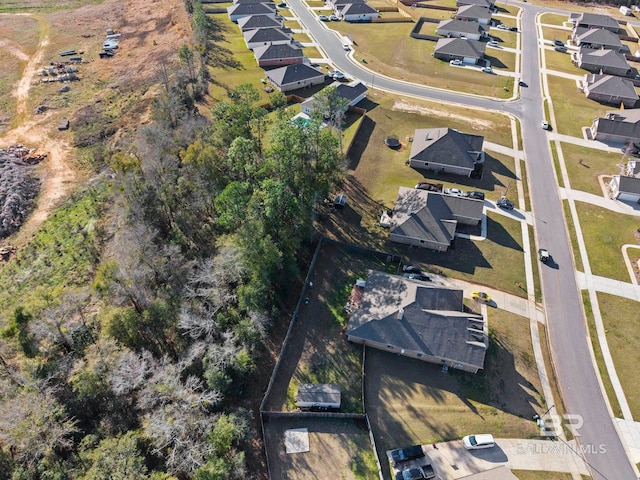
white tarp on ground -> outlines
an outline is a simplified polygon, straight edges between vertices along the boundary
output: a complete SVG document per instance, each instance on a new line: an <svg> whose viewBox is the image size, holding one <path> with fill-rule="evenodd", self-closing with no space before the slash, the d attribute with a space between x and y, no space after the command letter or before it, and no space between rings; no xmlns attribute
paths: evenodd
<svg viewBox="0 0 640 480"><path fill-rule="evenodd" d="M295 429L285 430L285 445L287 454L294 453L302 453L310 451L309 444L309 437L307 428L299 428Z"/></svg>

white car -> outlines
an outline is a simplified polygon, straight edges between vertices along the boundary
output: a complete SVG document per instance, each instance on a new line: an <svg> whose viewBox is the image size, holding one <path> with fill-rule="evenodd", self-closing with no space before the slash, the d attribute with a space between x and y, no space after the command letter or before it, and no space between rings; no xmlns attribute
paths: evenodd
<svg viewBox="0 0 640 480"><path fill-rule="evenodd" d="M450 65L455 65L459 66L463 65L463 64L462 60L459 59L455 59L450 61Z"/></svg>
<svg viewBox="0 0 640 480"><path fill-rule="evenodd" d="M493 71L491 67L486 67L486 66L482 68L482 72L489 73L493 73Z"/></svg>
<svg viewBox="0 0 640 480"><path fill-rule="evenodd" d="M503 30L508 30L509 28L504 24L499 24L498 23L497 28Z"/></svg>
<svg viewBox="0 0 640 480"><path fill-rule="evenodd" d="M346 78L346 76L343 72L336 70L337 71L330 72L329 76L334 79L336 79L341 80Z"/></svg>
<svg viewBox="0 0 640 480"><path fill-rule="evenodd" d="M499 42L498 42L494 40L487 42L487 45L493 47L499 47Z"/></svg>
<svg viewBox="0 0 640 480"><path fill-rule="evenodd" d="M350 51L351 49L349 44L344 43L342 46L345 51Z"/></svg>
<svg viewBox="0 0 640 480"><path fill-rule="evenodd" d="M327 22L330 21L329 16L325 15L319 15L319 20Z"/></svg>
<svg viewBox="0 0 640 480"><path fill-rule="evenodd" d="M491 448L495 446L495 442L493 436L490 434L478 434L474 435L465 436L462 440L463 444L466 449L478 449Z"/></svg>
<svg viewBox="0 0 640 480"><path fill-rule="evenodd" d="M548 121L544 120L541 123L541 128L545 130L549 130L550 129L550 125L549 125Z"/></svg>
<svg viewBox="0 0 640 480"><path fill-rule="evenodd" d="M444 193L448 195L457 196L465 196L464 192L462 190L455 188L446 188L445 190L444 188Z"/></svg>

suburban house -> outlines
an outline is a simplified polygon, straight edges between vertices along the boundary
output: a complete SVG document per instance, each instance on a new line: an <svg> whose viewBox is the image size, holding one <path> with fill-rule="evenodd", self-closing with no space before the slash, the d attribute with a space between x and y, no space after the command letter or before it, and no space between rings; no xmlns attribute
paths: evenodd
<svg viewBox="0 0 640 480"><path fill-rule="evenodd" d="M602 103L616 105L624 105L624 108L634 108L638 99L638 95L631 81L617 76L594 74L586 74L583 83L583 91L588 98Z"/></svg>
<svg viewBox="0 0 640 480"><path fill-rule="evenodd" d="M370 22L372 19L381 17L378 11L366 3L350 3L343 6L339 12L345 22Z"/></svg>
<svg viewBox="0 0 640 480"><path fill-rule="evenodd" d="M254 48L254 54L258 64L261 67L271 67L298 64L303 64L304 56L300 48L291 44L269 44Z"/></svg>
<svg viewBox="0 0 640 480"><path fill-rule="evenodd" d="M419 129L415 130L409 158L409 165L413 168L423 170L432 170L438 172L455 174L469 177L476 168L476 165L484 162L483 142L484 138L480 136L463 133L451 128L432 128L430 129Z"/></svg>
<svg viewBox="0 0 640 480"><path fill-rule="evenodd" d="M467 39L459 38L443 38L438 40L434 52L434 57L443 61L459 60L469 64L477 64L484 56L486 47L485 43Z"/></svg>
<svg viewBox="0 0 640 480"><path fill-rule="evenodd" d="M248 49L252 50L257 47L268 45L281 45L290 43L292 38L292 34L280 27L272 27L270 28L261 28L244 32L243 35Z"/></svg>
<svg viewBox="0 0 640 480"><path fill-rule="evenodd" d="M576 56L575 61L576 65L581 68L589 71L593 73L600 73L626 77L631 75L632 69L627 62L623 54L613 50L605 49L596 50L589 48L581 47Z"/></svg>
<svg viewBox="0 0 640 480"><path fill-rule="evenodd" d="M487 8L488 9L493 9L494 7L495 1L491 0L457 0L456 2L456 6L459 7L469 5L475 5Z"/></svg>
<svg viewBox="0 0 640 480"><path fill-rule="evenodd" d="M271 70L265 72L266 77L276 88L282 92L294 90L324 83L325 79L325 73L305 64L295 64Z"/></svg>
<svg viewBox="0 0 640 480"><path fill-rule="evenodd" d="M359 3L366 3L366 0L330 0L325 3L326 7L327 7L337 12L338 12L343 9L342 8L348 4Z"/></svg>
<svg viewBox="0 0 640 480"><path fill-rule="evenodd" d="M618 21L607 15L588 13L577 14L573 20L574 24L574 29L595 29L604 28L614 33L618 33L620 29Z"/></svg>
<svg viewBox="0 0 640 480"><path fill-rule="evenodd" d="M341 389L339 384L320 384L300 383L298 387L297 398L297 407L301 409L336 410L340 410L341 400Z"/></svg>
<svg viewBox="0 0 640 480"><path fill-rule="evenodd" d="M619 37L610 31L602 28L597 29L586 29L581 31L577 30L573 37L573 41L577 46L598 49L608 49L623 52L630 52L629 48L625 45L623 45Z"/></svg>
<svg viewBox="0 0 640 480"><path fill-rule="evenodd" d="M260 28L282 27L283 21L275 18L274 16L264 15L253 15L241 18L237 22L240 28L241 32L245 32L249 30L252 30Z"/></svg>
<svg viewBox="0 0 640 480"><path fill-rule="evenodd" d="M462 290L428 286L421 282L378 271L369 271L359 305L352 313L347 328L347 339L355 343L442 366L474 373L484 368L484 362L489 343L487 323L481 315L464 312Z"/></svg>
<svg viewBox="0 0 640 480"><path fill-rule="evenodd" d="M479 40L487 35L487 28L479 23L474 21L470 21L454 19L444 20L440 22L436 30L436 34L446 37L461 37L473 40Z"/></svg>
<svg viewBox="0 0 640 480"><path fill-rule="evenodd" d="M333 82L330 87L336 87L336 92L339 97L348 100L345 110L349 107L357 104L365 98L368 90L366 86L360 82L351 85L338 82ZM316 105L317 101L314 97L310 97L310 98L301 103L301 112L309 116L311 115Z"/></svg>
<svg viewBox="0 0 640 480"><path fill-rule="evenodd" d="M474 4L472 5L464 5L459 8L455 17L457 20L473 21L477 22L483 25L487 25L491 22L492 15L490 10L484 6Z"/></svg>
<svg viewBox="0 0 640 480"><path fill-rule="evenodd" d="M400 187L395 205L389 223L391 241L444 252L448 250L455 238L455 234L458 223L465 225L475 226L481 221L484 201L460 196L447 195L437 192L431 192L419 189Z"/></svg>
<svg viewBox="0 0 640 480"><path fill-rule="evenodd" d="M599 141L623 144L629 144L640 143L640 109L622 109L618 110L607 111L605 117L595 119L590 128L592 138Z"/></svg>
<svg viewBox="0 0 640 480"><path fill-rule="evenodd" d="M613 175L611 180L608 185L610 190L610 194L613 199L629 202L640 203L640 177L636 177L619 175Z"/></svg>
<svg viewBox="0 0 640 480"><path fill-rule="evenodd" d="M249 4L233 5L227 8L228 15L231 21L235 22L244 17L255 15L264 15L274 17L276 16L276 9L274 4L270 3L251 3Z"/></svg>

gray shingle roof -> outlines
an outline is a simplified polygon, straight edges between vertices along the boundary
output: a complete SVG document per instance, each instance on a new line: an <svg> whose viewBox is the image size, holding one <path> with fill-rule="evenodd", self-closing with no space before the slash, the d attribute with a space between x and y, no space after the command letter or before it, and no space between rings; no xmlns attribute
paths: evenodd
<svg viewBox="0 0 640 480"><path fill-rule="evenodd" d="M493 6L495 2L492 0L457 0L456 4L459 5L479 5L484 7L489 8Z"/></svg>
<svg viewBox="0 0 640 480"><path fill-rule="evenodd" d="M366 3L349 3L344 6L341 10L341 14L344 16L349 15L374 14L378 14L377 10Z"/></svg>
<svg viewBox="0 0 640 480"><path fill-rule="evenodd" d="M585 75L585 80L588 86L589 93L594 93L601 95L631 99L638 99L638 95L631 81L617 76L593 74Z"/></svg>
<svg viewBox="0 0 640 480"><path fill-rule="evenodd" d="M603 49L596 50L588 48L581 47L579 51L578 55L581 60L581 64L585 63L597 65L604 67L626 68L630 68L623 54L620 53L613 50Z"/></svg>
<svg viewBox="0 0 640 480"><path fill-rule="evenodd" d="M618 21L611 17L606 15L589 13L583 13L577 17L576 25L581 25L597 27L619 28L619 24Z"/></svg>
<svg viewBox="0 0 640 480"><path fill-rule="evenodd" d="M227 8L229 16L244 15L271 14L275 14L275 7L273 4L257 3L252 3L248 4L234 5Z"/></svg>
<svg viewBox="0 0 640 480"><path fill-rule="evenodd" d="M355 99L363 93L368 91L367 87L361 82L357 82L355 85L351 85L342 83L336 84L331 84L336 86L336 90L340 97L350 100L350 101Z"/></svg>
<svg viewBox="0 0 640 480"><path fill-rule="evenodd" d="M640 178L634 177L620 176L619 183L619 191L625 193L640 194Z"/></svg>
<svg viewBox="0 0 640 480"><path fill-rule="evenodd" d="M288 40L291 38L291 35L285 32L282 28L278 27L273 27L269 28L261 28L247 31L243 33L244 38L247 43L260 42L270 42Z"/></svg>
<svg viewBox="0 0 640 480"><path fill-rule="evenodd" d="M462 5L458 10L456 16L460 17L471 18L490 19L492 16L491 12L486 6L480 5Z"/></svg>
<svg viewBox="0 0 640 480"><path fill-rule="evenodd" d="M450 31L471 34L481 34L485 32L486 28L477 22L473 21L469 21L455 19L445 20L440 22L435 32L440 35L439 30Z"/></svg>
<svg viewBox="0 0 640 480"><path fill-rule="evenodd" d="M278 27L282 26L282 21L274 18L274 17L266 15L251 15L238 20L238 24L242 31L246 31L247 30L261 28Z"/></svg>
<svg viewBox="0 0 640 480"><path fill-rule="evenodd" d="M580 29L576 32L576 36L580 44L581 43L585 43L601 45L605 45L618 46L622 45L620 38L615 34L608 30L601 28L597 29L587 29L583 31L579 31Z"/></svg>
<svg viewBox="0 0 640 480"><path fill-rule="evenodd" d="M455 362L460 362L482 368L488 343L485 321L482 316L463 312L462 291L439 287L424 286L414 281L382 272L370 271L359 308L352 314L347 330L348 335L410 351L422 353Z"/></svg>
<svg viewBox="0 0 640 480"><path fill-rule="evenodd" d="M275 45L271 44L257 47L254 50L255 58L260 61L263 60L285 59L294 58L302 58L303 54L302 49L290 44L283 44Z"/></svg>
<svg viewBox="0 0 640 480"><path fill-rule="evenodd" d="M481 58L484 54L486 47L485 43L467 39L455 38L443 38L438 40L435 48L435 52L444 55L459 56L457 57Z"/></svg>
<svg viewBox="0 0 640 480"><path fill-rule="evenodd" d="M265 75L274 83L280 86L308 79L315 78L320 76L324 77L324 73L314 68L304 64L298 64L294 65L290 65L271 70L265 72Z"/></svg>
<svg viewBox="0 0 640 480"><path fill-rule="evenodd" d="M410 154L410 160L417 160L425 162L443 164L473 169L477 160L477 154L472 152L478 152L482 151L483 141L483 137L476 135L466 134L450 128L433 128L431 129L419 129L415 130Z"/></svg>
<svg viewBox="0 0 640 480"><path fill-rule="evenodd" d="M619 136L629 138L640 139L640 123L636 122L628 122L603 118L598 118L596 121L596 129L599 134L605 134Z"/></svg>

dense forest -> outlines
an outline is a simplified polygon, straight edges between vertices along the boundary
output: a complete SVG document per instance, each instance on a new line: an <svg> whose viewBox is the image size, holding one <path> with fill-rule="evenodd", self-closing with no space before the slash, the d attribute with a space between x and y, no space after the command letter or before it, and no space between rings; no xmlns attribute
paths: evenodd
<svg viewBox="0 0 640 480"><path fill-rule="evenodd" d="M258 106L259 94L248 84L229 92L228 100L210 106L211 115L200 115L198 106L205 98L208 84L207 61L216 53L216 26L203 12L199 2L184 2L193 19L194 42L176 52L177 69L158 68L162 92L152 105L152 121L114 147L108 131L97 135L77 121L76 145L91 152L96 175L47 221L31 242L2 268L3 290L0 294L0 405L0 478L19 480L190 478L201 480L252 478L244 458L249 439L257 436L255 413L238 402L256 370L256 359L275 319L286 318L282 310L289 284L298 277L299 257L313 239L314 206L341 181L343 157L340 138L340 108L331 92L322 95L320 111L335 112L328 128L318 116L306 126L291 121L284 96L275 94L268 108Z"/></svg>

